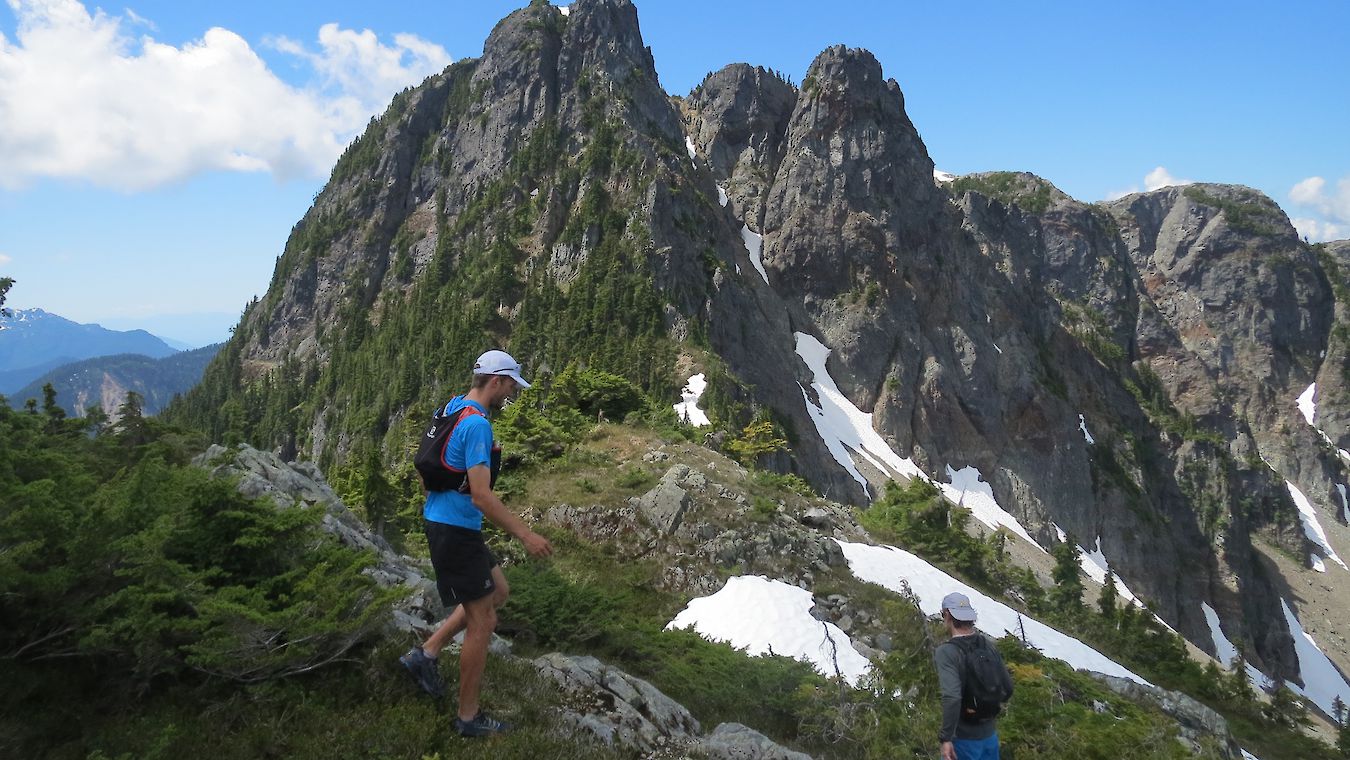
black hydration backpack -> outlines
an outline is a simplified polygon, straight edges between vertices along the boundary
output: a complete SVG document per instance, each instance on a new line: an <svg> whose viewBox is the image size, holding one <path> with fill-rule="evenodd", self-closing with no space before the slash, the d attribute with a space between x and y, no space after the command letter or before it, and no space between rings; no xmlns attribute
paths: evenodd
<svg viewBox="0 0 1350 760"><path fill-rule="evenodd" d="M467 404L449 415L444 414L445 407L439 407L434 414L427 432L422 436L414 462L427 491L454 491L469 494L469 484L466 471L453 468L445 463L445 451L453 431L466 415L483 416L474 406ZM490 482L494 487L501 467L501 451L494 441L491 449Z"/></svg>
<svg viewBox="0 0 1350 760"><path fill-rule="evenodd" d="M963 667L961 720L969 722L983 722L997 717L1013 693L1013 685L1009 672L996 648L982 634L952 638L951 642L962 654Z"/></svg>

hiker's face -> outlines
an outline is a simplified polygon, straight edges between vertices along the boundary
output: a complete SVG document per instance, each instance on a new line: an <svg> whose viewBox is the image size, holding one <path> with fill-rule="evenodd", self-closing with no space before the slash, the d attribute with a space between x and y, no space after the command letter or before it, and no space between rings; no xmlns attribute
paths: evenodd
<svg viewBox="0 0 1350 760"><path fill-rule="evenodd" d="M515 397L519 391L519 384L513 379L506 376L498 376L493 380L494 390L491 406L495 409L499 410L504 406L506 402Z"/></svg>

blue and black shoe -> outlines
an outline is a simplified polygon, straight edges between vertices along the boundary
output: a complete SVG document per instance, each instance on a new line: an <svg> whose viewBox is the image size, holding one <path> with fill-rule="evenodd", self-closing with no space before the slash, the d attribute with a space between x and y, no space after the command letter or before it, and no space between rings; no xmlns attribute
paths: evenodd
<svg viewBox="0 0 1350 760"><path fill-rule="evenodd" d="M435 698L443 698L445 691L444 683L439 672L437 659L427 656L421 647L414 647L398 659L409 672L420 688Z"/></svg>
<svg viewBox="0 0 1350 760"><path fill-rule="evenodd" d="M467 721L459 718L455 719L455 726L461 737L479 738L492 736L506 733L511 729L511 725L502 721L493 719L481 711L472 719Z"/></svg>

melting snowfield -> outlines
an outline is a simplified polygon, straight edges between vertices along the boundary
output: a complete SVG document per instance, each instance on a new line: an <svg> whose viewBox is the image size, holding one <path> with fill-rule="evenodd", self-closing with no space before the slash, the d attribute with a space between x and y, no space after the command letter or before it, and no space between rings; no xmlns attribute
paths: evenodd
<svg viewBox="0 0 1350 760"><path fill-rule="evenodd" d="M929 615L939 615L943 596L955 590L968 595L979 616L977 623L980 630L996 637L1009 633L1022 638L1047 656L1062 660L1077 669L1093 671L1130 679L1142 684L1149 682L1079 641L1020 613L964 584L912 554L899 548L838 541L853 574L861 580L879 585L900 594L907 588L917 597L922 611Z"/></svg>
<svg viewBox="0 0 1350 760"><path fill-rule="evenodd" d="M1100 585L1105 585L1109 567L1108 562L1101 548L1101 539L1098 535L1093 551L1089 552L1080 545L1079 565L1083 572ZM1118 574L1113 573L1117 592L1124 599L1138 603L1142 607L1142 602L1128 588ZM1159 617L1159 622L1163 622Z"/></svg>
<svg viewBox="0 0 1350 760"><path fill-rule="evenodd" d="M843 394L827 371L826 362L831 350L813 336L797 331L795 350L813 375L812 386L820 402L819 406L813 403L806 391L802 390L804 402L820 436L835 460L873 497L868 483L855 464L854 455L860 456L889 478L918 478L933 482L911 459L900 457L873 427L872 415L861 411ZM992 529L1004 527L1044 551L1017 520L997 503L991 488L978 469L968 466L956 470L946 465L948 483L934 483L949 501L968 509L979 520Z"/></svg>
<svg viewBox="0 0 1350 760"><path fill-rule="evenodd" d="M820 407L813 404L805 390L802 390L804 401L818 432L835 460L851 474L867 493L871 492L866 480L855 466L852 456L855 452L889 477L928 478L911 460L899 457L873 428L872 415L862 412L841 392L826 369L826 360L830 352L819 340L808 334L797 332L795 351L813 374L812 387L820 401Z"/></svg>
<svg viewBox="0 0 1350 760"><path fill-rule="evenodd" d="M1086 442L1091 445L1095 444L1095 440L1089 432L1086 426L1085 417L1083 414L1079 414L1080 425L1079 426Z"/></svg>
<svg viewBox="0 0 1350 760"><path fill-rule="evenodd" d="M687 134L685 137L685 143L688 155L692 161L696 158L696 148L691 138Z"/></svg>
<svg viewBox="0 0 1350 760"><path fill-rule="evenodd" d="M748 225L743 224L741 232L742 239L750 258L752 264L761 275L765 283L769 284L766 271L762 262L762 252L763 236L748 229Z"/></svg>
<svg viewBox="0 0 1350 760"><path fill-rule="evenodd" d="M1316 392L1316 383L1312 383L1296 400L1296 405L1309 425L1317 432L1326 443L1336 451L1344 463L1350 466L1350 451L1336 447L1331 438L1315 424L1314 420L1316 412L1315 396Z"/></svg>
<svg viewBox="0 0 1350 760"><path fill-rule="evenodd" d="M1308 499L1292 482L1286 481L1287 488L1298 509L1306 537L1321 548L1328 558L1345 569L1350 570L1330 545L1326 535L1319 521L1314 507ZM1325 572L1325 566L1321 564L1318 557L1314 555L1314 568L1321 572Z"/></svg>
<svg viewBox="0 0 1350 760"><path fill-rule="evenodd" d="M1045 551L1027 532L1011 514L1002 509L993 496L992 489L988 483L984 481L978 469L968 466L957 471L947 464L946 469L949 483L936 485L948 500L969 510L973 516L992 529L997 529L1002 525L1031 544Z"/></svg>
<svg viewBox="0 0 1350 760"><path fill-rule="evenodd" d="M809 614L814 602L810 591L783 582L759 576L730 577L723 588L710 596L694 599L666 626L666 630L691 628L705 639L728 643L752 656L771 654L786 656L812 664L818 672L828 676L839 675L852 687L870 670L870 662L854 649L847 634L832 623L817 620Z"/></svg>
<svg viewBox="0 0 1350 760"><path fill-rule="evenodd" d="M1238 650L1231 642L1222 631L1219 618L1215 610L1207 603L1202 603L1202 608L1211 633L1211 637L1217 654L1216 658L1224 668L1230 670L1233 660L1238 654ZM1245 669L1252 683L1262 689L1269 689L1273 684L1272 680L1250 663L1246 661Z"/></svg>
<svg viewBox="0 0 1350 760"><path fill-rule="evenodd" d="M1222 631L1219 618L1215 610L1207 603L1202 602L1202 609L1210 630L1212 639L1216 653L1216 659L1226 667L1230 665L1239 652Z"/></svg>
<svg viewBox="0 0 1350 760"><path fill-rule="evenodd" d="M1300 677L1304 684L1302 689L1293 684L1287 684L1294 692L1311 700L1327 714L1334 714L1333 704L1338 696L1343 702L1350 702L1350 685L1308 634L1304 630L1287 602L1281 599L1286 622L1293 638L1299 663Z"/></svg>
<svg viewBox="0 0 1350 760"><path fill-rule="evenodd" d="M673 406L679 419L684 420L697 427L707 426L711 424L705 412L697 404L707 386L704 373L699 373L690 377L681 392L681 402Z"/></svg>

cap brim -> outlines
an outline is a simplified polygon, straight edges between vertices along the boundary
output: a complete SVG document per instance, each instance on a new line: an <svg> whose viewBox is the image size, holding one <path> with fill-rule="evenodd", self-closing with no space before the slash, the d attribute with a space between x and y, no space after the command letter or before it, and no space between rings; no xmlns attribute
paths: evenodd
<svg viewBox="0 0 1350 760"><path fill-rule="evenodd" d="M977 618L977 613L973 608L967 607L965 608L948 608L947 610L953 619L965 622L975 622Z"/></svg>
<svg viewBox="0 0 1350 760"><path fill-rule="evenodd" d="M531 387L531 384L524 379L518 372L504 373L518 383L521 389L527 389Z"/></svg>

